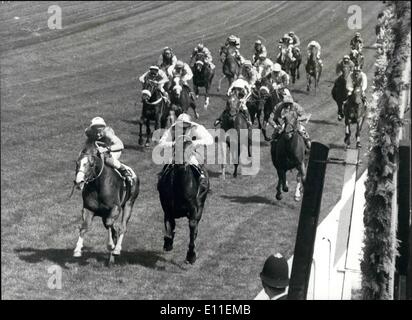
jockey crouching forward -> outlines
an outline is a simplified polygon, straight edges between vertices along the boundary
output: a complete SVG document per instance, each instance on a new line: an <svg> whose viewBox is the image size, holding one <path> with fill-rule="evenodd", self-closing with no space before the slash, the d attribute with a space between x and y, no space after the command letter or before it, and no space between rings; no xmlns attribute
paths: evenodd
<svg viewBox="0 0 412 320"><path fill-rule="evenodd" d="M365 92L367 88L367 77L365 73L361 71L360 67L356 66L353 71L347 79L346 83L346 87L348 95L348 99L352 94L355 89L360 88L363 102L366 106L367 102Z"/></svg>
<svg viewBox="0 0 412 320"><path fill-rule="evenodd" d="M166 73L161 70L160 70L158 66L151 66L148 71L143 74L139 79L143 86L146 82L150 81L156 85L157 85L165 100L169 101L169 97L167 92L165 91L164 87L165 83L169 81L167 76Z"/></svg>
<svg viewBox="0 0 412 320"><path fill-rule="evenodd" d="M123 144L119 137L116 136L112 128L107 126L103 118L99 117L94 117L91 121L90 127L86 128L85 133L89 141L96 142L96 141L103 142L105 146L98 146L98 152L102 154L106 153L105 159L105 163L111 167L117 169L128 182L131 186L133 182L133 177L126 166L119 161L121 155L121 151L125 148Z"/></svg>
<svg viewBox="0 0 412 320"><path fill-rule="evenodd" d="M285 34L279 41L279 49L281 52L278 53L277 58L278 60L281 55L283 50L284 51L285 51L287 56L289 57L290 61L295 61L296 59L293 54L294 41L293 40L288 34Z"/></svg>
<svg viewBox="0 0 412 320"><path fill-rule="evenodd" d="M197 148L212 145L214 141L213 137L204 126L192 121L190 115L183 113L177 118L175 123L165 132L159 141L159 146L166 148L173 148L176 141L176 131L178 134L181 129L181 134L185 135L183 142L191 142L191 152L188 159L189 164L195 166L199 173L199 182L201 190L207 191L209 188L207 176L208 176L207 172L204 167L204 153L197 152ZM170 164L166 164L159 176L159 182L166 172Z"/></svg>
<svg viewBox="0 0 412 320"><path fill-rule="evenodd" d="M193 66L193 60L196 61L197 61L199 57L203 56L204 57L203 60L204 63L210 66L211 70L215 69L215 66L212 61L213 59L210 50L201 43L199 43L194 49L191 56L189 64L191 66Z"/></svg>
<svg viewBox="0 0 412 320"><path fill-rule="evenodd" d="M290 93L287 87L289 84L289 75L283 70L281 68L280 64L276 63L275 63L273 67L273 70L268 74L266 78L268 78L271 83L273 89L276 93L280 95L280 98L284 98L286 95L290 95Z"/></svg>
<svg viewBox="0 0 412 320"><path fill-rule="evenodd" d="M241 55L239 50L240 48L240 38L233 35L230 35L227 39L225 43L225 45L228 49L229 54L230 54L235 57L239 65L241 65L243 64L245 60Z"/></svg>
<svg viewBox="0 0 412 320"><path fill-rule="evenodd" d="M351 60L349 55L344 55L341 61L337 64L336 71L337 75L341 75L344 74L349 75L353 70L355 66L355 65L352 60Z"/></svg>
<svg viewBox="0 0 412 320"><path fill-rule="evenodd" d="M188 64L183 62L183 61L178 60L174 66L169 67L168 72L170 78L173 79L177 77L182 81L183 86L185 86L189 91L190 96L194 99L195 99L194 95L189 85L188 86L188 81L192 79L193 77L193 73L189 65Z"/></svg>
<svg viewBox="0 0 412 320"><path fill-rule="evenodd" d="M258 57L258 60L255 64L256 69L258 74L258 78L260 79L265 77L269 75L272 70L273 70L274 64L266 55L266 54L261 53Z"/></svg>
<svg viewBox="0 0 412 320"><path fill-rule="evenodd" d="M287 95L282 102L278 103L274 108L272 113L271 113L269 118L268 123L274 127L273 139L276 140L279 138L284 128L284 123L280 124L279 120L282 119L286 112L295 112L298 116L298 123L299 121L298 130L299 133L303 138L306 146L309 150L311 146L311 141L309 136L305 128L301 122L303 118L304 113L304 109L300 105L293 101L293 98L289 95Z"/></svg>
<svg viewBox="0 0 412 320"><path fill-rule="evenodd" d="M240 103L239 107L239 111L244 115L248 125L248 127L252 127L251 118L249 112L247 108L246 103L252 92L251 86L249 84L246 80L242 78L238 78L238 79L234 81L230 88L228 89L227 96L229 97L235 93L238 98ZM229 116L229 105L227 104L225 109L220 116L215 122L214 124L215 128L220 122L222 122L225 117Z"/></svg>
<svg viewBox="0 0 412 320"><path fill-rule="evenodd" d="M252 62L254 66L257 62L260 55L262 54L266 56L267 56L267 51L266 47L262 44L261 39L260 41L259 39L255 41L254 49L255 51L252 57Z"/></svg>
<svg viewBox="0 0 412 320"><path fill-rule="evenodd" d="M157 62L157 66L165 72L166 72L169 67L173 65L177 62L177 58L170 47L165 47L159 57Z"/></svg>

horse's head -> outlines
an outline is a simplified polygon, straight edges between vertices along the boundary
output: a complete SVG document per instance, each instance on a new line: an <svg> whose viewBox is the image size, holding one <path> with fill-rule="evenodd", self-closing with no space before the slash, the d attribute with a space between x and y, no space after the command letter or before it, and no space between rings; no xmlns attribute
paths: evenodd
<svg viewBox="0 0 412 320"><path fill-rule="evenodd" d="M284 136L286 140L290 140L293 136L295 133L297 129L297 125L298 121L297 122L298 117L296 113L296 112L288 110L287 110L282 117L283 117L284 121Z"/></svg>
<svg viewBox="0 0 412 320"><path fill-rule="evenodd" d="M236 88L234 88L231 95L228 98L229 113L232 117L233 116L238 113L240 105L240 98L242 98L238 95L240 94Z"/></svg>
<svg viewBox="0 0 412 320"><path fill-rule="evenodd" d="M91 143L87 143L85 148L81 151L78 158L76 162L75 180L74 183L78 189L83 190L85 184L95 179L97 170L99 165L98 160L101 160L98 153L97 149L95 145Z"/></svg>
<svg viewBox="0 0 412 320"><path fill-rule="evenodd" d="M160 98L161 97L161 93L158 85L156 81L155 80L147 79L145 83L143 85L143 89L141 93L142 95L142 102L152 102Z"/></svg>
<svg viewBox="0 0 412 320"><path fill-rule="evenodd" d="M202 70L204 65L204 61L201 59L197 59L194 65L194 70L195 68L196 72L200 73Z"/></svg>
<svg viewBox="0 0 412 320"><path fill-rule="evenodd" d="M220 58L220 60L223 64L226 59L228 55L228 48L226 46L222 46L219 52Z"/></svg>
<svg viewBox="0 0 412 320"><path fill-rule="evenodd" d="M171 83L171 91L172 95L179 99L181 94L183 90L183 88L181 84L181 80L180 77L174 77Z"/></svg>

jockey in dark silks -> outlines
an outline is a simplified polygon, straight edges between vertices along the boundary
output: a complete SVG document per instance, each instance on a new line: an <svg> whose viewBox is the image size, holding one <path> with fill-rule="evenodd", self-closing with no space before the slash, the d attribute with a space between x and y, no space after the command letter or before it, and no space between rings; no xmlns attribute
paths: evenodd
<svg viewBox="0 0 412 320"><path fill-rule="evenodd" d="M295 56L300 52L300 48L299 47L301 43L299 37L293 32L295 31L290 31L288 34L289 36L292 40L292 52L294 55Z"/></svg>
<svg viewBox="0 0 412 320"><path fill-rule="evenodd" d="M158 59L157 64L157 66L165 72L167 72L167 70L170 66L174 65L177 61L177 58L170 47L165 47L162 52Z"/></svg>
<svg viewBox="0 0 412 320"><path fill-rule="evenodd" d="M259 39L255 41L254 49L255 51L252 57L252 64L256 66L256 64L258 61L259 57L261 54L265 56L267 56L267 50L266 48Z"/></svg>
<svg viewBox="0 0 412 320"><path fill-rule="evenodd" d="M165 72L164 72L157 66L151 66L148 71L144 73L140 78L139 76L139 81L144 85L147 81L151 81L158 86L159 89L166 100L169 100L168 93L165 91L164 86L169 80Z"/></svg>
<svg viewBox="0 0 412 320"><path fill-rule="evenodd" d="M98 150L100 154L106 153L105 159L105 163L111 167L116 169L125 177L131 186L133 182L133 177L129 170L129 168L120 162L119 159L124 146L120 138L116 136L112 128L107 126L103 118L99 117L94 117L91 121L90 127L86 128L85 133L89 141L95 142L96 141L104 143L104 146L99 146Z"/></svg>
<svg viewBox="0 0 412 320"><path fill-rule="evenodd" d="M204 126L192 121L190 115L183 113L177 118L175 123L165 132L159 141L159 146L165 148L173 148L175 141L175 137L176 127L179 127L183 134L191 137L192 151L189 156L189 164L196 167L199 173L200 185L204 188L208 188L207 172L204 168L204 158L202 158L203 152L198 153L197 148L211 145L214 143L214 139ZM159 182L169 166L170 165L165 165L159 176Z"/></svg>
<svg viewBox="0 0 412 320"><path fill-rule="evenodd" d="M361 52L363 47L363 39L361 38L361 34L358 32L356 32L354 37L352 38L350 42L350 46L352 50L358 50L356 51Z"/></svg>
<svg viewBox="0 0 412 320"><path fill-rule="evenodd" d="M200 55L203 55L204 57L204 63L210 66L210 67L212 71L215 67L215 66L212 61L213 59L210 50L201 43L199 43L193 50L190 60L189 65L192 66L193 66L193 60L196 61Z"/></svg>
<svg viewBox="0 0 412 320"><path fill-rule="evenodd" d="M273 135L273 139L276 140L278 139L283 131L283 125L278 121L283 118L285 113L288 112L293 111L297 113L299 124L297 129L299 133L303 138L308 149L310 149L311 141L309 136L305 128L301 122L304 118L304 114L305 114L304 110L300 105L293 101L292 95L287 95L282 102L278 103L274 108L272 113L271 113L269 118L268 123L273 126L275 130Z"/></svg>
<svg viewBox="0 0 412 320"><path fill-rule="evenodd" d="M239 51L240 47L240 38L233 35L230 35L227 39L224 46L228 48L228 53L235 57L239 65L242 65L245 59L242 57Z"/></svg>
<svg viewBox="0 0 412 320"><path fill-rule="evenodd" d="M355 66L349 55L344 55L341 61L337 64L336 69L336 74L339 75L340 75L346 72L344 72L345 70L348 75L353 71L353 70Z"/></svg>

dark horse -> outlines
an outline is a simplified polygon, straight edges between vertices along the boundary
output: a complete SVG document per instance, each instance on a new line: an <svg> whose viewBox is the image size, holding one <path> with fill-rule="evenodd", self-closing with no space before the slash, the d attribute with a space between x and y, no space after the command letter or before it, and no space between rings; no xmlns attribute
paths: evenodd
<svg viewBox="0 0 412 320"><path fill-rule="evenodd" d="M346 82L350 71L349 68L344 68L342 74L336 79L333 87L331 92L333 98L337 104L338 108L338 118L340 121L343 117L344 119L343 109L343 105L344 101L346 101L348 97L347 95Z"/></svg>
<svg viewBox="0 0 412 320"><path fill-rule="evenodd" d="M284 118L284 129L277 141L272 140L271 147L271 154L272 162L277 170L278 180L276 197L277 201L282 199L282 192L280 191L288 192L288 185L286 176L287 170L297 169L298 172L297 177L297 184L295 194L295 200L299 201L301 197L301 192L302 184L304 184L306 175L306 167L304 162L305 150L305 144L302 136L298 132L298 118L296 112L288 112Z"/></svg>
<svg viewBox="0 0 412 320"><path fill-rule="evenodd" d="M361 88L356 88L344 104L343 111L345 119L345 136L344 140L346 147L350 147L350 138L351 134L350 125L356 123L356 135L355 133L357 144L356 142L356 147L359 148L361 147L360 138L360 133L362 129L363 124L366 113L366 105L362 99Z"/></svg>
<svg viewBox="0 0 412 320"><path fill-rule="evenodd" d="M223 157L223 159L227 160L226 151L228 146L231 155L231 159L234 159L234 168L233 177L237 178L238 168L241 158L242 151L246 148L249 158L251 154L251 132L248 126L245 116L239 111L240 105L239 99L235 93L234 93L229 96L227 103L228 113L221 121L221 128L225 133L225 139L222 139L220 145ZM225 171L226 165L224 160L222 163L222 180L226 177ZM247 145L243 144L242 137L244 136L243 132L247 132Z"/></svg>
<svg viewBox="0 0 412 320"><path fill-rule="evenodd" d="M207 109L209 102L209 89L211 85L215 73L214 69L211 69L210 65L205 63L205 54L197 54L196 61L193 67L193 79L194 91L196 95L196 98L198 98L199 92L199 87L205 87L205 99L204 108Z"/></svg>
<svg viewBox="0 0 412 320"><path fill-rule="evenodd" d="M261 117L264 109L264 104L269 94L268 91L262 90L261 89L260 90L262 81L261 80L257 80L254 87L252 88L252 92L246 104L250 115L252 124L254 124L255 120L257 119L258 124L258 128L262 130L262 121Z"/></svg>
<svg viewBox="0 0 412 320"><path fill-rule="evenodd" d="M164 128L167 126L167 122L171 121L169 117L169 103L165 101L160 90L157 86L158 85L151 80L149 80L143 85L142 98L142 103L143 105L141 117L139 121L139 145L143 145L143 139L142 126L145 125L146 127L146 141L145 145L146 147L150 146L150 142L152 137L152 133L150 127L151 121L154 121L154 131L160 128ZM150 94L145 94L146 90L150 92Z"/></svg>
<svg viewBox="0 0 412 320"><path fill-rule="evenodd" d="M270 84L270 80L264 78L262 84L260 88L261 95L263 98L263 102L264 106L263 111L263 118L262 133L266 142L271 140L267 133L268 121L273 110L276 105L282 101L283 97L279 89L274 89Z"/></svg>
<svg viewBox="0 0 412 320"><path fill-rule="evenodd" d="M364 63L364 57L362 53L356 50L352 50L349 56L350 56L350 60L354 63L355 66L359 66L362 70Z"/></svg>
<svg viewBox="0 0 412 320"><path fill-rule="evenodd" d="M131 186L125 182L119 173L105 163L105 156L97 152L97 145L88 140L85 147L81 152L76 163L76 170L75 185L82 191L83 205L82 214L83 222L80 230L80 234L74 252L74 257L81 257L84 236L90 227L94 216L100 216L106 229L108 230L108 240L107 247L111 254L111 258L120 254L121 251L123 238L127 230L127 224L131 216L134 203L138 196L140 180L133 172L133 182ZM121 224L117 230L113 225L121 215Z"/></svg>
<svg viewBox="0 0 412 320"><path fill-rule="evenodd" d="M193 109L196 120L200 117L196 109L196 104L193 97L190 93L190 89L182 83L180 77L176 77L172 79L169 93L171 101L171 109L174 113L176 118L182 113L188 113L189 106Z"/></svg>
<svg viewBox="0 0 412 320"><path fill-rule="evenodd" d="M173 163L166 168L158 184L158 188L160 200L164 213L164 224L165 228L164 245L164 251L171 251L173 248L173 243L175 232L175 219L186 217L189 219L190 238L189 247L186 257L186 261L192 264L196 261L195 242L198 231L198 224L201 219L205 202L209 188L209 180L207 180L207 188L200 186L199 179L199 173L196 167L189 164L183 156L187 147L191 145L191 141L187 141L183 142L185 138L192 138L188 136L183 135L176 138L176 144L183 144L182 148L176 147L174 151L176 157L180 157L184 160L182 164Z"/></svg>
<svg viewBox="0 0 412 320"><path fill-rule="evenodd" d="M222 79L227 78L229 82L229 87L230 87L234 80L238 78L240 71L240 66L238 62L235 57L231 54L230 53L228 47L224 46L220 48L220 59L223 64L222 69L223 74L222 78L219 79L218 86L217 90L220 91Z"/></svg>
<svg viewBox="0 0 412 320"><path fill-rule="evenodd" d="M316 52L312 51L309 56L305 67L307 75L307 91L310 91L312 82L312 78L313 79L315 90L315 95L318 86L322 71L322 67L317 58L316 57Z"/></svg>
<svg viewBox="0 0 412 320"><path fill-rule="evenodd" d="M277 58L276 62L280 64L283 70L287 73L291 75L293 84L295 83L296 79L300 79L300 70L299 70L302 60L301 51L297 48L293 48L292 51L293 57L296 59L292 61L289 57L287 53L286 49L282 48L282 46L279 46L280 53L278 57Z"/></svg>

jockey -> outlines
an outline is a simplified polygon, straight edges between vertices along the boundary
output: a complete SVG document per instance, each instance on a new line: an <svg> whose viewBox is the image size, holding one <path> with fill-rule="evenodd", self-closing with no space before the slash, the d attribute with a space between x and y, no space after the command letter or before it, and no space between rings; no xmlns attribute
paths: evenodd
<svg viewBox="0 0 412 320"><path fill-rule="evenodd" d="M294 41L292 37L291 37L287 34L285 34L279 41L279 50L285 50L287 55L292 62L293 60L294 62L295 58L293 54ZM279 58L281 54L281 53L282 52L278 53L277 58Z"/></svg>
<svg viewBox="0 0 412 320"><path fill-rule="evenodd" d="M284 97L289 94L290 94L288 89L286 88L289 84L289 76L286 72L282 70L280 64L276 63L275 63L271 72L266 76L270 81L274 90L278 90L278 93L283 97Z"/></svg>
<svg viewBox="0 0 412 320"><path fill-rule="evenodd" d="M163 70L165 73L167 69L167 68L173 65L177 62L177 58L170 47L165 47L159 57L157 62L157 66Z"/></svg>
<svg viewBox="0 0 412 320"><path fill-rule="evenodd" d="M255 63L256 70L258 74L258 79L263 78L269 75L272 70L274 66L274 63L263 53L258 56L258 60L256 64Z"/></svg>
<svg viewBox="0 0 412 320"><path fill-rule="evenodd" d="M271 125L275 128L273 139L276 140L278 139L283 129L283 123L282 126L279 122L279 119L283 118L286 112L292 111L296 112L298 116L298 120L299 124L298 129L299 134L302 136L308 149L310 149L311 145L311 141L309 136L305 128L301 122L306 117L303 117L304 113L305 113L303 108L293 100L292 96L289 94L285 96L283 101L277 104L274 108L272 113L271 113L268 121L270 125Z"/></svg>
<svg viewBox="0 0 412 320"><path fill-rule="evenodd" d="M178 60L174 66L169 67L168 72L170 78L172 79L176 77L180 78L184 86L186 86L189 90L190 94L192 94L192 92L190 87L187 82L193 78L193 74L191 69L189 65L180 60Z"/></svg>
<svg viewBox="0 0 412 320"><path fill-rule="evenodd" d="M209 49L202 44L204 43L199 43L194 49L191 56L189 64L192 65L193 63L193 58L196 62L198 55L198 54L202 54L206 57L205 58L203 62L209 65L212 70L216 67L215 66L212 62L213 59L211 53Z"/></svg>
<svg viewBox="0 0 412 320"><path fill-rule="evenodd" d="M169 99L168 94L165 90L164 88L165 82L166 84L169 80L165 72L162 70L157 66L151 66L148 71L143 74L143 75L139 77L139 81L143 84L150 80L157 84L159 89L164 97L168 100Z"/></svg>
<svg viewBox="0 0 412 320"><path fill-rule="evenodd" d="M343 74L345 69L349 71L347 74L350 74L353 70L355 66L349 55L344 55L341 61L337 64L336 69L336 74L341 75L339 74Z"/></svg>
<svg viewBox="0 0 412 320"><path fill-rule="evenodd" d="M349 96L351 95L353 91L357 88L361 88L362 99L365 104L366 104L366 97L365 92L367 88L367 77L365 73L361 71L361 70L358 66L354 68L352 73L348 77L346 83L346 88Z"/></svg>
<svg viewBox="0 0 412 320"><path fill-rule="evenodd" d="M357 62L358 56L362 57L362 53L359 51L355 49L352 49L349 56L352 62L355 63L356 60Z"/></svg>
<svg viewBox="0 0 412 320"><path fill-rule="evenodd" d="M175 143L175 131L178 126L182 131L182 133L192 138L191 140L192 144L192 150L188 160L189 164L194 166L198 169L200 177L199 183L205 190L209 189L207 176L208 176L207 172L204 168L204 159L202 159L204 152L196 152L198 147L208 146L213 144L214 140L212 136L203 125L191 121L191 117L185 113L179 115L176 121L163 135L159 141L159 146L166 148L172 148ZM159 182L168 166L167 164L163 169L162 173L159 176Z"/></svg>
<svg viewBox="0 0 412 320"><path fill-rule="evenodd" d="M233 55L238 61L239 65L242 65L245 59L241 56L239 51L240 47L240 38L233 35L230 35L227 39L225 43L225 45L228 49L229 54Z"/></svg>
<svg viewBox="0 0 412 320"><path fill-rule="evenodd" d="M360 52L362 51L363 43L363 39L361 38L361 34L358 32L357 31L352 39L351 38L350 45L351 49L354 50L354 49L359 51Z"/></svg>
<svg viewBox="0 0 412 320"><path fill-rule="evenodd" d="M231 96L232 94L236 94L239 99L240 105L239 111L243 113L250 128L252 125L250 115L246 105L246 103L252 92L251 87L245 79L239 78L235 80L228 90L227 96ZM216 127L229 112L228 104L227 106L218 119L215 121L214 126Z"/></svg>
<svg viewBox="0 0 412 320"><path fill-rule="evenodd" d="M298 36L293 32L295 31L290 31L288 34L288 36L292 39L292 43L295 48L300 46L300 40Z"/></svg>
<svg viewBox="0 0 412 320"><path fill-rule="evenodd" d="M124 146L120 138L115 135L114 131L111 127L107 126L103 118L99 117L96 117L91 120L91 123L88 128L85 129L85 133L89 140L93 142L97 141L105 143L105 147L101 146L98 147L98 152L101 154L106 153L105 159L105 163L111 167L117 169L122 175L131 185L133 181L133 178L127 167L119 161L120 156Z"/></svg>
<svg viewBox="0 0 412 320"><path fill-rule="evenodd" d="M243 66L242 66L239 78L243 79L247 81L252 88L257 80L258 80L259 76L259 75L255 67L253 67L252 62L249 60L245 60Z"/></svg>
<svg viewBox="0 0 412 320"><path fill-rule="evenodd" d="M307 56L309 57L315 47L317 49L316 58L321 65L323 66L323 65L322 61L320 57L321 57L321 48L320 44L316 41L313 40L308 44L307 49Z"/></svg>
<svg viewBox="0 0 412 320"><path fill-rule="evenodd" d="M255 52L252 57L253 65L256 65L258 58L260 54L263 54L267 56L267 51L266 47L262 44L261 40L257 39L255 42L254 48Z"/></svg>

